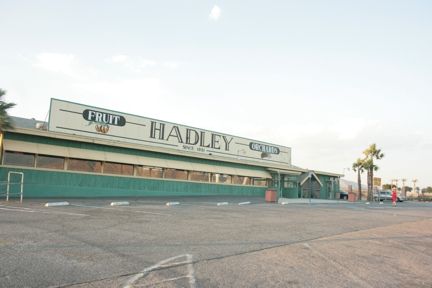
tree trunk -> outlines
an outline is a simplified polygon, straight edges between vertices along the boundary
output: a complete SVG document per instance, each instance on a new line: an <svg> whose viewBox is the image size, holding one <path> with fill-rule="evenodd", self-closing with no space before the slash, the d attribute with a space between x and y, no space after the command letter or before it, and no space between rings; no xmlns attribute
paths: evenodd
<svg viewBox="0 0 432 288"><path fill-rule="evenodd" d="M361 176L359 168L357 171L358 173L358 189L359 197L358 195L359 199L357 200L361 200L362 196L361 185Z"/></svg>
<svg viewBox="0 0 432 288"><path fill-rule="evenodd" d="M373 201L373 169L369 169L371 170L368 170L368 201Z"/></svg>
<svg viewBox="0 0 432 288"><path fill-rule="evenodd" d="M371 172L368 168L367 173L367 199L368 201L372 201L371 198L371 193L370 184L371 184L370 181L371 183L370 179L371 181L370 176Z"/></svg>

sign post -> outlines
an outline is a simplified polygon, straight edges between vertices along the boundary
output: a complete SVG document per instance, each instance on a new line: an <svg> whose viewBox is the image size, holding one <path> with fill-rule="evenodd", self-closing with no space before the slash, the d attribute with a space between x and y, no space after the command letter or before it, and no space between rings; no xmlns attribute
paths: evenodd
<svg viewBox="0 0 432 288"><path fill-rule="evenodd" d="M377 177L373 177L373 189L374 191L377 195L378 202L380 202L380 192L377 188L381 186L381 178Z"/></svg>

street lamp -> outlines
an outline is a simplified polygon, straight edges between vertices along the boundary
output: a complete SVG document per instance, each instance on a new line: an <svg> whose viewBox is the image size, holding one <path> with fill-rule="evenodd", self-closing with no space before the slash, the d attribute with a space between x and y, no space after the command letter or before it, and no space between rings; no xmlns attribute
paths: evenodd
<svg viewBox="0 0 432 288"><path fill-rule="evenodd" d="M414 179L412 180L413 184L413 190L415 194L416 191L416 182L419 180L416 179ZM419 198L420 190L417 194L417 200Z"/></svg>
<svg viewBox="0 0 432 288"><path fill-rule="evenodd" d="M309 204L311 204L312 192L312 186L313 188L312 181L312 173L313 172L309 171L309 176L308 174L310 189L310 190Z"/></svg>
<svg viewBox="0 0 432 288"><path fill-rule="evenodd" d="M399 179L392 179L392 185L395 185L397 190L398 187L398 183Z"/></svg>
<svg viewBox="0 0 432 288"><path fill-rule="evenodd" d="M343 168L342 174L344 178L345 176L345 170L349 172L350 170L349 166L348 168Z"/></svg>

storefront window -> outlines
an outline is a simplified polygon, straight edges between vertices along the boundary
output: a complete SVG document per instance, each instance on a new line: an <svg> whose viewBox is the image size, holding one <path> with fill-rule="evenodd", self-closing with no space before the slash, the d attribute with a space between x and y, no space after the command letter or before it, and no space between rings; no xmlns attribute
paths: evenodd
<svg viewBox="0 0 432 288"><path fill-rule="evenodd" d="M206 172L192 171L190 173L190 180L192 181L209 182L209 179L210 173Z"/></svg>
<svg viewBox="0 0 432 288"><path fill-rule="evenodd" d="M62 157L51 156L45 155L39 155L37 156L36 167L39 168L54 169L58 169L62 170L64 169L64 165L65 159Z"/></svg>
<svg viewBox="0 0 432 288"><path fill-rule="evenodd" d="M253 185L256 186L267 186L267 179L266 179L257 178L253 179Z"/></svg>
<svg viewBox="0 0 432 288"><path fill-rule="evenodd" d="M68 170L76 171L91 172L100 173L101 171L101 161L86 160L80 159L69 159L68 166Z"/></svg>
<svg viewBox="0 0 432 288"><path fill-rule="evenodd" d="M232 180L232 184L243 185L251 185L251 178L246 176L233 176Z"/></svg>
<svg viewBox="0 0 432 288"><path fill-rule="evenodd" d="M116 163L110 162L105 162L104 165L104 173L109 174L131 175L133 175L133 165L127 164Z"/></svg>
<svg viewBox="0 0 432 288"><path fill-rule="evenodd" d="M223 183L230 184L231 182L231 175L222 174L216 173L217 174L212 174L212 178L211 182L218 183Z"/></svg>
<svg viewBox="0 0 432 288"><path fill-rule="evenodd" d="M34 154L26 153L19 152L5 151L4 156L4 164L7 165L23 166L30 167L34 167L35 160L35 156Z"/></svg>
<svg viewBox="0 0 432 288"><path fill-rule="evenodd" d="M284 188L293 188L295 187L295 183L290 181L285 181L284 184Z"/></svg>

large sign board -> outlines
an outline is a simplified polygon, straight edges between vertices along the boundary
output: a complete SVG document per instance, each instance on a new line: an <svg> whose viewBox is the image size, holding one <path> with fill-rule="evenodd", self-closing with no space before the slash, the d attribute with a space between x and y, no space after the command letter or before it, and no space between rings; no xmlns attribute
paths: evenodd
<svg viewBox="0 0 432 288"><path fill-rule="evenodd" d="M375 177L373 177L373 185L375 186L379 186L377 187L381 186L381 178Z"/></svg>
<svg viewBox="0 0 432 288"><path fill-rule="evenodd" d="M117 112L101 108L93 107L56 99L51 99L49 123L49 131L58 132L137 144L174 150L187 151L230 158L254 160L287 165L291 165L291 148L230 135L182 125L144 117Z"/></svg>

